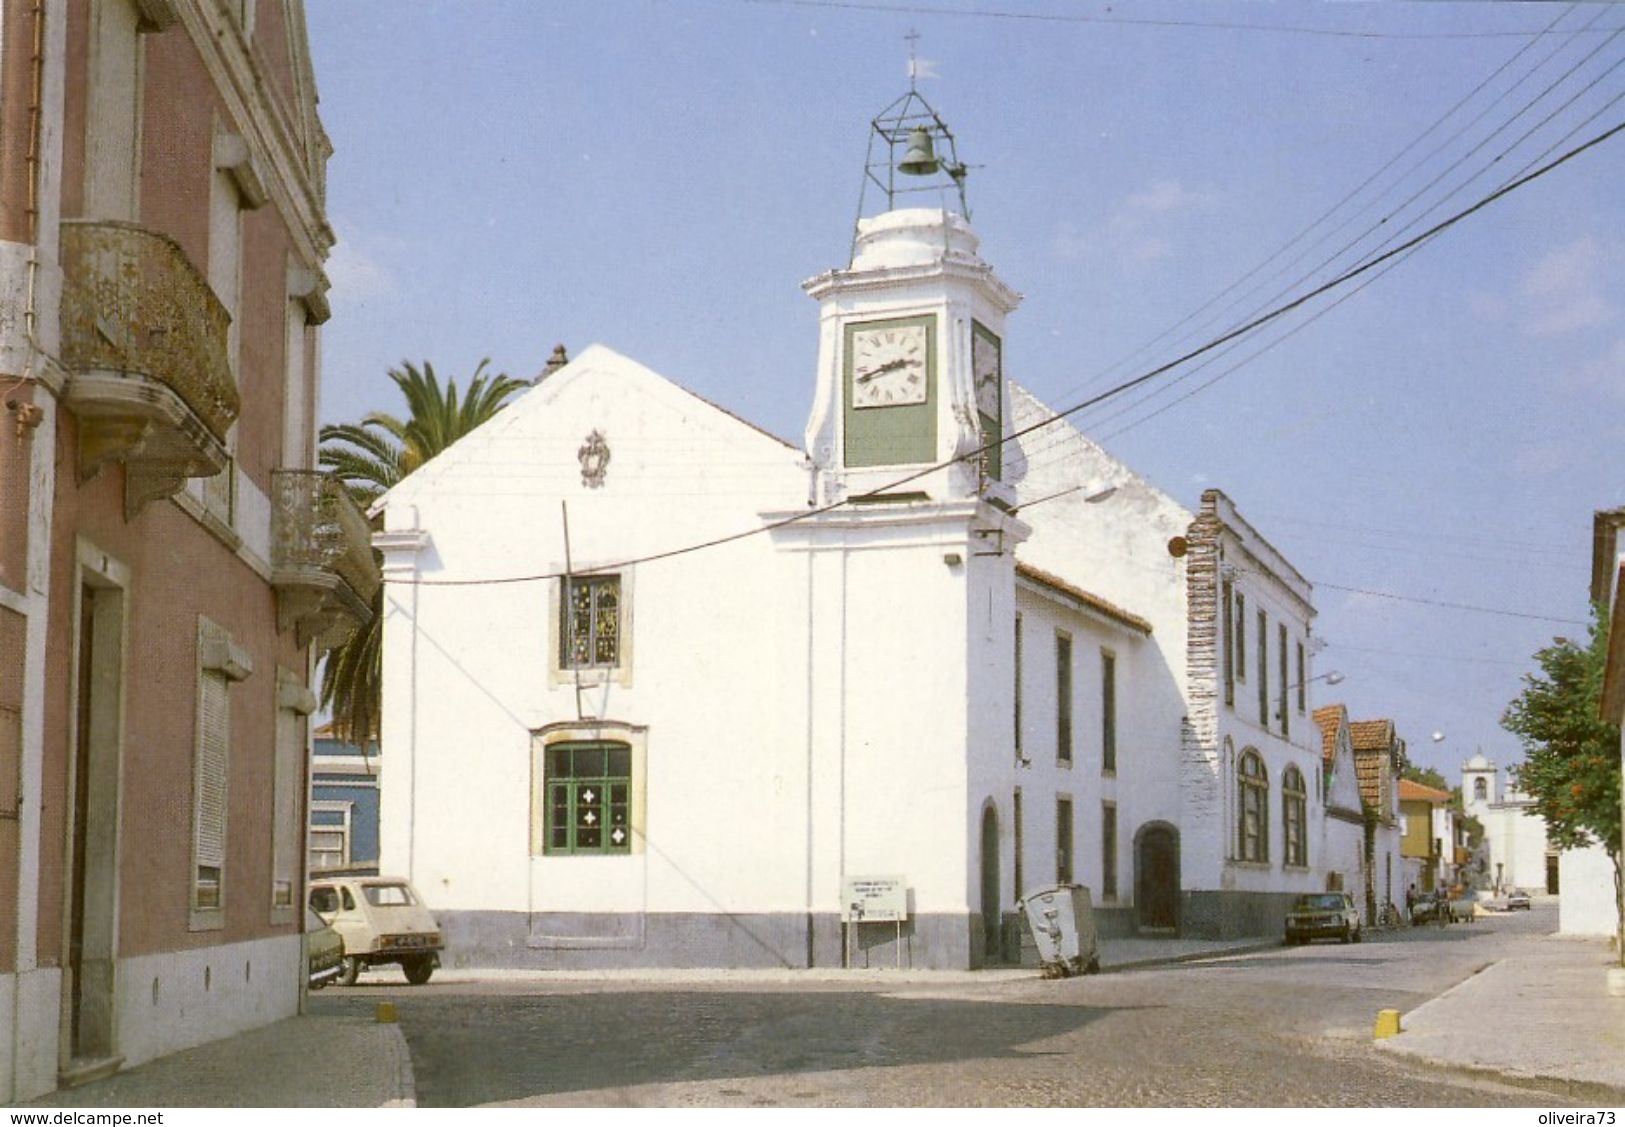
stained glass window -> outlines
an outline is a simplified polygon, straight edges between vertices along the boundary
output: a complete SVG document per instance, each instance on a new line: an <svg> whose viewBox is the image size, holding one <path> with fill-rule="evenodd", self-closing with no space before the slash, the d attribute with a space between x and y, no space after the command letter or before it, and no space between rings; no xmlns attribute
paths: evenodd
<svg viewBox="0 0 1625 1127"><path fill-rule="evenodd" d="M619 575L567 579L563 585L561 663L564 668L601 668L618 666L620 659L621 596Z"/></svg>
<svg viewBox="0 0 1625 1127"><path fill-rule="evenodd" d="M547 748L545 761L546 813L546 853L630 853L631 843L631 749L627 744L605 741L554 744Z"/></svg>

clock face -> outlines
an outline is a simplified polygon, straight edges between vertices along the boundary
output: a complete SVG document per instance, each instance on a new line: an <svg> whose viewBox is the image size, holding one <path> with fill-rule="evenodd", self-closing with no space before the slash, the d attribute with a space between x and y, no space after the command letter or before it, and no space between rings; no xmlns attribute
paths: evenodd
<svg viewBox="0 0 1625 1127"><path fill-rule="evenodd" d="M926 325L922 323L857 328L851 334L851 401L854 408L875 408L926 403L930 377Z"/></svg>
<svg viewBox="0 0 1625 1127"><path fill-rule="evenodd" d="M985 330L979 324L974 327L972 342L972 364L977 406L981 413L994 419L999 419L1002 388L1001 373L1001 346L998 338Z"/></svg>

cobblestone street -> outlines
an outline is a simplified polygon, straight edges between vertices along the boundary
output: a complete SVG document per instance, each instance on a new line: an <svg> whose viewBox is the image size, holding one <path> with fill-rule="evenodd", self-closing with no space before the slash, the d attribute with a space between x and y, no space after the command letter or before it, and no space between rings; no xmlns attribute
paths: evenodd
<svg viewBox="0 0 1625 1127"><path fill-rule="evenodd" d="M321 1007L369 1007L377 995L396 1000L416 1070L419 1102L426 1106L498 1103L533 1105L1330 1105L1556 1105L1575 1096L1429 1070L1374 1049L1370 1029L1378 1008L1412 1009L1514 947L1531 924L1526 918L1443 931L1420 929L1390 933L1357 946L1322 945L1065 981L962 978L950 984L865 982L755 983L633 980L445 982L415 992L382 985L329 994Z"/></svg>

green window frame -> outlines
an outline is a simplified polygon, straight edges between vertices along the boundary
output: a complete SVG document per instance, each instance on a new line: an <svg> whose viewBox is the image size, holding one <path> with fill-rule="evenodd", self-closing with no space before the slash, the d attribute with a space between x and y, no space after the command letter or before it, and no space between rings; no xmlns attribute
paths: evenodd
<svg viewBox="0 0 1625 1127"><path fill-rule="evenodd" d="M1070 797L1058 796L1056 804L1056 880L1058 884L1070 884L1073 880L1073 850L1074 828L1073 805Z"/></svg>
<svg viewBox="0 0 1625 1127"><path fill-rule="evenodd" d="M1102 804L1102 835L1101 844L1102 870L1101 893L1103 899L1117 899L1118 893L1117 807L1115 803L1106 802Z"/></svg>
<svg viewBox="0 0 1625 1127"><path fill-rule="evenodd" d="M1056 671L1056 755L1058 763L1067 764L1072 763L1073 725L1073 686L1072 665L1073 651L1071 636L1058 630L1055 636Z"/></svg>
<svg viewBox="0 0 1625 1127"><path fill-rule="evenodd" d="M1238 766L1239 809L1238 814L1238 847L1239 859L1246 862L1265 863L1269 860L1268 794L1269 788L1268 776L1261 757L1251 748L1243 753Z"/></svg>
<svg viewBox="0 0 1625 1127"><path fill-rule="evenodd" d="M1282 804L1284 851L1284 864L1293 866L1308 867L1307 816L1307 792L1303 776L1295 766L1289 766L1283 774L1282 789Z"/></svg>
<svg viewBox="0 0 1625 1127"><path fill-rule="evenodd" d="M1116 661L1115 654L1108 650L1101 649L1102 734L1102 773L1115 775L1117 768L1117 710Z"/></svg>
<svg viewBox="0 0 1625 1127"><path fill-rule="evenodd" d="M551 855L630 854L632 843L632 748L620 741L580 741L554 743L544 749L544 852Z"/></svg>

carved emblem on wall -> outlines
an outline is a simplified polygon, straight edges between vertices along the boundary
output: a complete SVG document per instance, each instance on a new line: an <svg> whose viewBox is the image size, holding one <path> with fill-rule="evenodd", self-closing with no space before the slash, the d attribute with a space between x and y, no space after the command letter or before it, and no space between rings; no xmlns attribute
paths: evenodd
<svg viewBox="0 0 1625 1127"><path fill-rule="evenodd" d="M600 488L604 483L607 469L611 456L611 451L601 431L593 429L578 450L578 457L582 470L582 484L589 488Z"/></svg>

